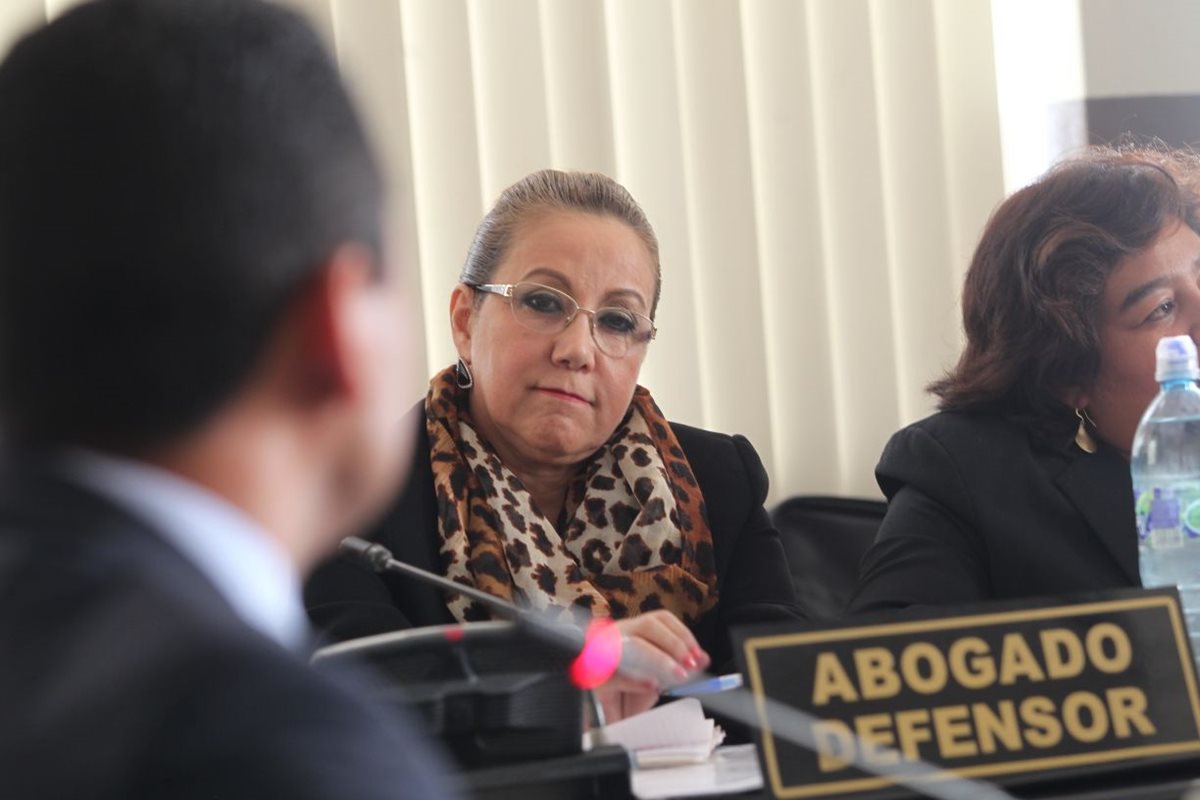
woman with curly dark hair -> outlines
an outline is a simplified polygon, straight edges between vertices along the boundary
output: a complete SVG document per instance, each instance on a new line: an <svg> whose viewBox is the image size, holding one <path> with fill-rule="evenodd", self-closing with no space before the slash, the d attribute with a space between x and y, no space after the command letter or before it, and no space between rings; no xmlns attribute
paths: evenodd
<svg viewBox="0 0 1200 800"><path fill-rule="evenodd" d="M1068 593L1139 586L1136 533L1128 459L1139 417L1155 395L1155 345L1162 336L1186 334L1200 339L1200 194L1197 190L1200 160L1188 152L1097 147L1065 161L1003 202L988 222L967 274L962 300L966 347L957 365L929 388L940 398L940 412L893 435L875 471L890 506L876 540L861 564L853 611Z"/></svg>

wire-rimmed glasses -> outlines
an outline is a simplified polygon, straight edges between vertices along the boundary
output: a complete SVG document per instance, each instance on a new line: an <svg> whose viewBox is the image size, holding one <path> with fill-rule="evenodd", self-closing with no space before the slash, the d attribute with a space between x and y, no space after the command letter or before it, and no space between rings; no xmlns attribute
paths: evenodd
<svg viewBox="0 0 1200 800"><path fill-rule="evenodd" d="M479 291L499 295L508 299L513 316L519 324L531 330L547 334L556 334L566 329L581 311L588 315L592 337L600 351L613 358L620 358L626 355L631 347L644 345L655 337L657 330L650 317L622 307L583 308L568 294L555 288L531 282L519 282L514 284L467 284Z"/></svg>

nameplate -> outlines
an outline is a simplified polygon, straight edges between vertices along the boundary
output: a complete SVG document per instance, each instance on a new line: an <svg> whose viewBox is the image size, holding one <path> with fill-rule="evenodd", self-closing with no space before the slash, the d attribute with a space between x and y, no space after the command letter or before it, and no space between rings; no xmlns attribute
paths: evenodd
<svg viewBox="0 0 1200 800"><path fill-rule="evenodd" d="M926 781L953 775L1011 783L1097 765L1120 766L1123 762L1200 753L1200 714L1195 671L1175 590L1113 592L1093 601L1051 606L1013 608L948 617L943 610L879 624L854 624L818 630L753 629L739 633L739 655L761 722L761 755L765 781L776 798L833 797L846 793L885 789L893 783L847 763L852 758L883 765L920 759L942 769ZM778 735L768 699L810 714L806 729L816 742L817 752L804 749Z"/></svg>

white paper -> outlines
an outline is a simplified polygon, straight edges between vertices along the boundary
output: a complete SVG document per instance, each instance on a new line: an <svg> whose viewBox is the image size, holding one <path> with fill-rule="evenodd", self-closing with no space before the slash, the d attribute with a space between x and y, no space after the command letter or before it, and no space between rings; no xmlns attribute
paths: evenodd
<svg viewBox="0 0 1200 800"><path fill-rule="evenodd" d="M724 733L711 719L707 719L699 702L694 698L686 698L657 707L607 726L600 731L586 734L585 747L600 743L620 745L632 753L636 766L646 767L693 763L705 760L724 739Z"/></svg>
<svg viewBox="0 0 1200 800"><path fill-rule="evenodd" d="M633 794L641 800L659 800L667 798L699 797L709 795L721 795L760 789L763 785L758 761L753 744L719 747L710 758L699 764L653 769L634 769L631 778Z"/></svg>

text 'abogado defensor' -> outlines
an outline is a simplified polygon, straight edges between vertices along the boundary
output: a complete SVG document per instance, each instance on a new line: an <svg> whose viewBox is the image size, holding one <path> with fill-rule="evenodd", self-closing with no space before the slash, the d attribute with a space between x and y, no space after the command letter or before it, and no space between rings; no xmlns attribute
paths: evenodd
<svg viewBox="0 0 1200 800"><path fill-rule="evenodd" d="M741 644L749 686L755 694L806 711L815 718L810 731L816 746L814 753L773 737L771 715L763 712L764 769L779 796L805 796L816 786L820 792L857 791L881 784L859 768L920 760L969 776L1010 775L1200 750L1200 717L1195 674L1175 594L1165 591L1130 593L1089 602L797 632L746 635Z"/></svg>

